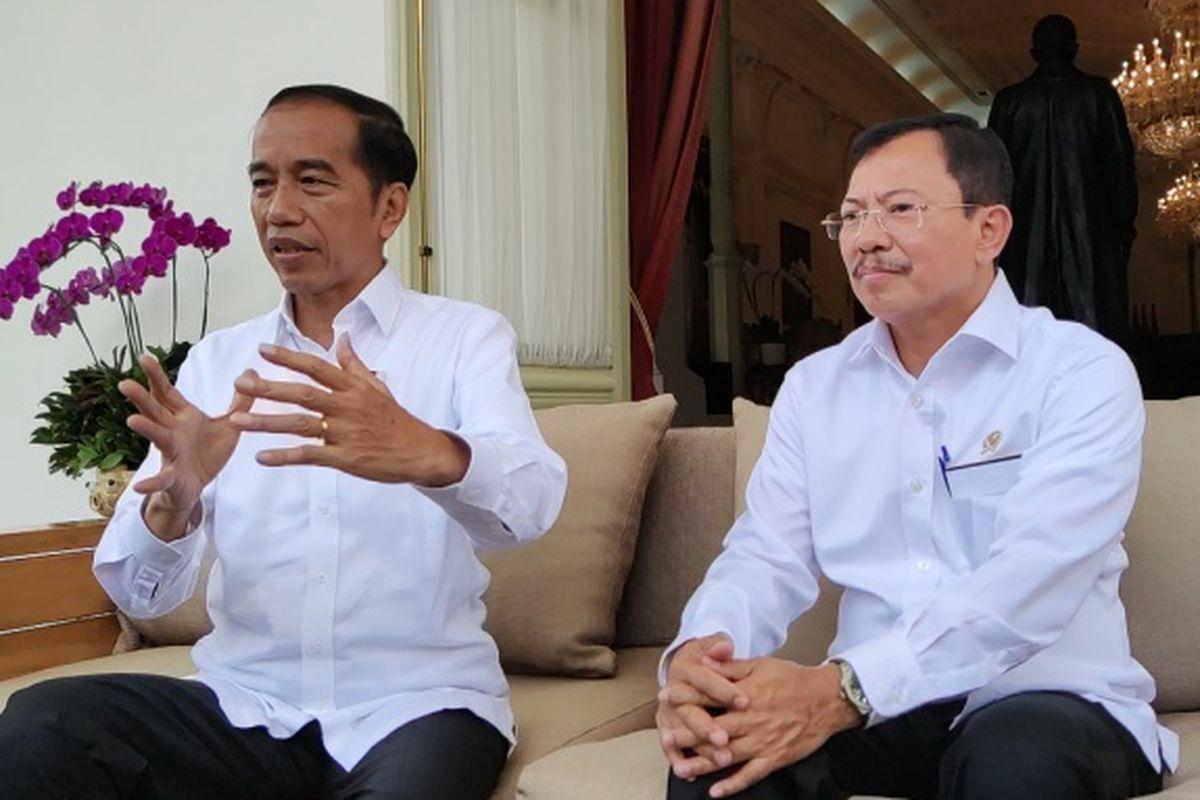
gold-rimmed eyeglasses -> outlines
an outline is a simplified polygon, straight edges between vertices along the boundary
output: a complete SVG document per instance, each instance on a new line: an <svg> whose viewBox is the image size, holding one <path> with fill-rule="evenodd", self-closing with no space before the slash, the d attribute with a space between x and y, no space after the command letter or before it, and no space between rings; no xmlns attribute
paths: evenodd
<svg viewBox="0 0 1200 800"><path fill-rule="evenodd" d="M946 209L965 209L981 207L980 203L936 204L894 203L880 209L857 209L829 214L820 222L831 240L839 240L843 235L857 238L861 233L869 217L875 216L883 230L891 234L899 234L922 228L924 213L931 210Z"/></svg>

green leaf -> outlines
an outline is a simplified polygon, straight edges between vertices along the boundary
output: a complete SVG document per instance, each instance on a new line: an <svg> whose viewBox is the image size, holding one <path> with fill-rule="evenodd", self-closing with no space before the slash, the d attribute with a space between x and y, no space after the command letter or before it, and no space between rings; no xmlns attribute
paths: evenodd
<svg viewBox="0 0 1200 800"><path fill-rule="evenodd" d="M98 463L97 468L101 470L110 470L122 465L124 460L125 454L120 452L111 452Z"/></svg>

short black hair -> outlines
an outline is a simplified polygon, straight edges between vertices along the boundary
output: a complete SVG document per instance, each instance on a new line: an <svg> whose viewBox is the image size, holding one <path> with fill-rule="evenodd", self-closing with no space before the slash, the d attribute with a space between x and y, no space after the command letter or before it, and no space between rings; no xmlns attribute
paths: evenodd
<svg viewBox="0 0 1200 800"><path fill-rule="evenodd" d="M1072 61L1078 51L1078 44L1076 27L1070 18L1056 13L1042 17L1034 26L1031 36L1031 53L1038 64L1047 61Z"/></svg>
<svg viewBox="0 0 1200 800"><path fill-rule="evenodd" d="M287 87L276 93L268 102L263 113L281 104L311 101L331 102L348 110L357 116L359 123L357 147L352 155L355 161L366 173L372 188L373 199L377 199L382 188L389 183L398 182L411 187L417 171L417 158L415 149L398 112L388 104L342 86L327 84L306 84Z"/></svg>
<svg viewBox="0 0 1200 800"><path fill-rule="evenodd" d="M1004 144L994 131L982 127L972 118L958 113L938 113L890 121L876 125L861 132L852 143L850 152L851 170L864 158L894 140L910 133L929 130L939 135L947 171L957 181L964 203L1010 205L1014 181L1011 161Z"/></svg>

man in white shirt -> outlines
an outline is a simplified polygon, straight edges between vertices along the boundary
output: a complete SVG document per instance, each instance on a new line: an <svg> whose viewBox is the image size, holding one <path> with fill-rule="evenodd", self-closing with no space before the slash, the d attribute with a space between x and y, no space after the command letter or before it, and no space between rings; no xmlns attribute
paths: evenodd
<svg viewBox="0 0 1200 800"><path fill-rule="evenodd" d="M518 376L514 333L501 315L476 306L408 291L385 264L381 248L404 218L417 158L399 116L387 105L341 87L319 85L285 88L270 101L254 129L251 209L263 250L286 291L279 309L198 342L172 387L154 359L143 358L150 391L129 380L120 388L139 409L128 424L154 444L97 548L94 573L121 608L137 618L164 614L192 593L206 543L216 548L207 601L215 628L194 647L195 681L146 676L104 676L48 682L14 695L0 721L0 784L6 797L33 798L486 798L492 792L515 735L496 645L482 628L487 575L473 549L506 547L541 535L557 516L565 490L565 467L541 439Z"/></svg>
<svg viewBox="0 0 1200 800"><path fill-rule="evenodd" d="M861 134L852 148L853 170L841 209L823 223L838 243L855 293L875 318L840 343L793 366L772 409L766 443L746 490L746 509L684 612L679 636L664 659L657 725L672 771L668 797L840 798L856 794L968 800L1088 800L1135 796L1160 789L1162 771L1178 765L1178 739L1154 720L1152 678L1132 657L1117 583L1128 561L1120 540L1136 494L1144 416L1136 373L1120 349L1086 328L1019 305L994 263L1010 232L1011 169L1002 142L965 116L942 114L882 124ZM843 588L837 633L824 665L804 666L771 657L792 622L815 602L820 574Z"/></svg>

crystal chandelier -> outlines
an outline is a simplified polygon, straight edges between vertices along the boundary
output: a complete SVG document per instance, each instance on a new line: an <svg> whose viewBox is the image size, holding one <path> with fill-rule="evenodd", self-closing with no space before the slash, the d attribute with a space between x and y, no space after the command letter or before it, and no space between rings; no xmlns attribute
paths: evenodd
<svg viewBox="0 0 1200 800"><path fill-rule="evenodd" d="M1163 229L1169 233L1177 233L1200 239L1200 164L1193 162L1188 172L1176 178L1174 186L1157 202L1158 210L1157 218Z"/></svg>
<svg viewBox="0 0 1200 800"><path fill-rule="evenodd" d="M1124 61L1121 73L1113 82L1125 108L1128 120L1143 148L1156 155L1172 157L1200 148L1200 48L1196 44L1200 26L1200 0L1148 0L1149 11L1163 32L1172 31L1166 51L1158 39L1153 39L1151 53L1141 43L1135 48L1132 64Z"/></svg>

